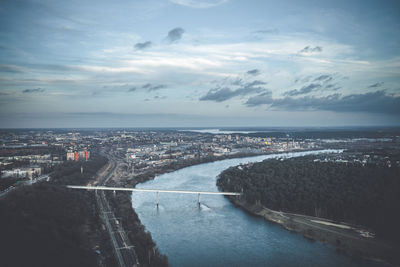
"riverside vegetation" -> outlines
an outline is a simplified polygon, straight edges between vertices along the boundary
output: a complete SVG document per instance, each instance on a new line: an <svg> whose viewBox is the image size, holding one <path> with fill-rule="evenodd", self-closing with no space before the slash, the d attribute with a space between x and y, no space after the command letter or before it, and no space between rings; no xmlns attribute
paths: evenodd
<svg viewBox="0 0 400 267"><path fill-rule="evenodd" d="M252 213L260 215L266 212L265 218L279 223L285 227L301 233L307 237L331 243L341 249L357 254L363 257L381 258L389 262L399 262L398 252L400 251L400 217L398 213L400 209L400 168L396 165L391 167L368 164L364 166L360 164L329 162L314 162L314 156L280 160L273 159L254 164L231 167L220 174L217 184L223 191L243 192L241 199L230 198L230 200ZM292 224L300 220L295 214L300 214L317 217L339 223L345 222L351 225L367 228L376 233L376 238L372 239L360 237L345 238L346 233L336 236L314 228L304 228L304 224ZM273 211L283 211L288 220L280 221L281 216ZM260 212L265 207L272 210ZM277 214L280 220L275 221Z"/></svg>
<svg viewBox="0 0 400 267"><path fill-rule="evenodd" d="M112 266L116 265L110 241L100 219L93 192L68 189L62 186L68 184L85 185L94 178L97 172L107 163L107 159L94 153L88 162L76 162L68 161L58 166L52 174L51 182L40 182L31 186L24 186L10 193L0 200L0 213L2 218L0 222L0 240L1 262L2 266ZM132 212L129 229L133 234L129 237L136 240L138 257L143 260L143 266L153 265L166 262L165 258L157 253L153 257L150 265L147 259L147 252L155 247L150 235L145 232L136 215ZM84 170L81 174L81 165Z"/></svg>

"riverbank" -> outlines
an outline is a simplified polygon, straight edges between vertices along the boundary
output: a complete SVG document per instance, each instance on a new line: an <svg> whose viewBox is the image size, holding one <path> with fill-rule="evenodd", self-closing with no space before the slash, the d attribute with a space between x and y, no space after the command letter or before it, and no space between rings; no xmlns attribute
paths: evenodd
<svg viewBox="0 0 400 267"><path fill-rule="evenodd" d="M205 163L209 163L228 159L243 158L251 157L272 155L272 154L276 155L299 152L322 151L338 151L342 152L344 150L330 149L321 148L319 149L311 149L306 151L299 149L294 149L289 151L273 152L269 151L264 153L239 153L230 155L218 156L209 156L201 158L189 159L176 161L164 166L154 167L138 174L130 175L128 174L119 178L115 177L107 184L109 185L134 187L139 183L145 182L154 179L156 176L175 171L188 167ZM135 174L136 173L141 170L135 170Z"/></svg>
<svg viewBox="0 0 400 267"><path fill-rule="evenodd" d="M153 240L150 234L140 220L132 205L131 193L125 192L118 192L114 194L111 192L106 192L107 197L116 217L118 217L128 235L130 241L135 246L135 250L139 258L139 262L145 266L168 266L168 261L167 257L159 252L157 245ZM184 168L200 164L223 160L232 158L236 158L256 156L260 156L260 154L238 154L222 157L209 157L182 161L161 167L150 169L140 175L132 176L126 175L123 170L124 168L124 163L117 161L116 172L105 185L109 186L128 187L135 187L137 184L154 179L157 176L162 174L172 172Z"/></svg>
<svg viewBox="0 0 400 267"><path fill-rule="evenodd" d="M239 154L222 157L209 157L175 162L166 166L149 169L145 172L135 175L127 173L127 165L121 161L118 161L118 165L116 168L116 173L111 178L106 185L108 186L133 187L140 183L150 180L159 175L172 172L184 168L196 165L228 159L261 156L278 153L266 153L264 154ZM106 193L115 212L116 217L120 218L125 230L129 232L129 238L134 245L136 250L142 250L143 254L147 255L151 258L155 256L163 258L159 253L151 238L147 238L152 242L141 246L135 242L138 240L137 235L140 231L140 235L146 233L149 237L150 235L140 221L138 215L132 207L131 194L127 193L117 192L115 195L111 192ZM286 153L284 152L278 154L284 155ZM292 152L299 152L297 151L289 151ZM139 171L135 170L136 174Z"/></svg>
<svg viewBox="0 0 400 267"><path fill-rule="evenodd" d="M336 247L337 251L358 257L390 265L398 266L400 263L399 248L384 241L361 236L358 227L345 224L341 224L320 218L289 213L275 211L259 205L251 205L235 197L227 197L235 206L244 210L252 215L261 217L270 222L278 224L285 228L286 230L303 235L307 239L311 241L318 241L329 244Z"/></svg>
<svg viewBox="0 0 400 267"><path fill-rule="evenodd" d="M126 247L128 243L134 247L134 254L141 266L168 266L167 258L159 252L150 234L146 232L137 215L134 211L132 207L130 198L126 192L115 194L109 192L105 192L107 197L105 198L108 203L108 205L112 207L113 215L117 223L123 230L129 240L123 242ZM118 165L114 158L108 156L109 162L101 171L99 171L95 181L91 181L91 185L96 184L105 185L110 178L118 176L116 172ZM99 202L98 205L102 205Z"/></svg>

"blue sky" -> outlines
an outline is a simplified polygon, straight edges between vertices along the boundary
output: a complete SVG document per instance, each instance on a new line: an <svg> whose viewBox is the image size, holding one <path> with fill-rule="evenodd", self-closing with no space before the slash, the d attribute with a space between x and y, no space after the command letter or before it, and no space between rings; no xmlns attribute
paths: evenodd
<svg viewBox="0 0 400 267"><path fill-rule="evenodd" d="M123 127L214 126L341 126L364 125L400 125L400 3L396 1L250 1L227 0L70 1L2 0L0 7L0 127Z"/></svg>

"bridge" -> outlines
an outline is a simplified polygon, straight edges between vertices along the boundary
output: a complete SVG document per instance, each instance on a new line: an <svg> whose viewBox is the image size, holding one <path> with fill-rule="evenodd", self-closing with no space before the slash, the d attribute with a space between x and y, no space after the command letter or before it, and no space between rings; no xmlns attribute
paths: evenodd
<svg viewBox="0 0 400 267"><path fill-rule="evenodd" d="M198 204L200 204L200 196L201 194L206 195L221 195L240 196L241 194L242 193L230 192L215 192L203 191L181 190L157 189L153 189L133 188L113 187L101 186L80 186L68 185L65 187L73 189L95 190L104 190L117 191L148 192L155 192L156 194L156 202L157 206L159 205L159 201L158 196L159 193L170 193L191 194L197 194L198 196Z"/></svg>

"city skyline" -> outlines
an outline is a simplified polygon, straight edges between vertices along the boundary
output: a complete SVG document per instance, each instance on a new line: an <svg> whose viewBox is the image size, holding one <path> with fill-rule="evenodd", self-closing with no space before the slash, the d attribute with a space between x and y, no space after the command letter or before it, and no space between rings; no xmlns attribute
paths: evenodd
<svg viewBox="0 0 400 267"><path fill-rule="evenodd" d="M1 128L62 127L192 127L263 126L400 126L400 4L396 1L351 1L258 1L210 0L206 1L184 0L158 1L120 1L114 4L106 1L62 2L24 0L20 1L4 1L0 13L0 122Z"/></svg>

